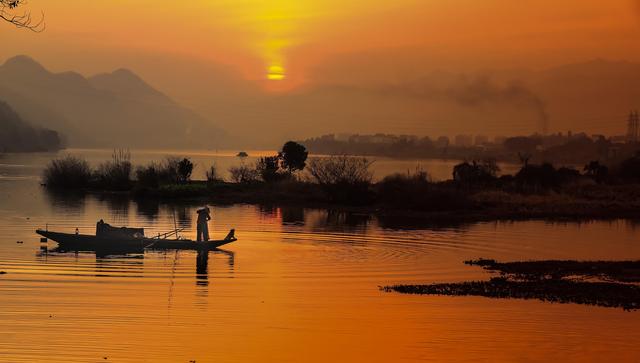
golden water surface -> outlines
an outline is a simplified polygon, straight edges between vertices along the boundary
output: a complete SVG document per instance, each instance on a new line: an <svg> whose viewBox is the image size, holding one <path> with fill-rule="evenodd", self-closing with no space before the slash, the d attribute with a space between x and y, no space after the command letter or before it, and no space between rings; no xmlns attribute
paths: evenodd
<svg viewBox="0 0 640 363"><path fill-rule="evenodd" d="M640 259L640 228L631 221L562 224L537 221L510 223L483 223L445 227L407 226L395 220L301 208L240 205L213 207L213 237L222 236L235 227L239 240L203 257L189 251L147 252L142 255L100 256L89 253L58 253L50 251L57 245L49 240L48 251L42 251L35 229L47 225L50 230L92 232L100 217L110 224L146 227L147 235L173 229L174 223L186 227L184 237L195 237L195 209L201 205L143 203L106 196L71 197L48 194L39 187L40 159L8 156L0 160L0 270L7 273L0 276L0 362L265 362L544 361L637 361L640 357L640 313L607 308L517 300L496 300L478 297L415 296L381 292L378 287L386 284L444 282L488 278L487 272L462 264L462 260L481 257L505 260L534 259Z"/></svg>

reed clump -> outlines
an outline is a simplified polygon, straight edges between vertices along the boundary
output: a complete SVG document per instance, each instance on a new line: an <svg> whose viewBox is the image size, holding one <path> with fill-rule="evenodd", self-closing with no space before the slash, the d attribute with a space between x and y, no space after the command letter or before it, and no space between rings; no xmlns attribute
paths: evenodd
<svg viewBox="0 0 640 363"><path fill-rule="evenodd" d="M87 161L81 158L70 155L59 159L54 159L46 166L43 172L43 181L46 186L53 189L82 189L90 186L92 179L92 171Z"/></svg>
<svg viewBox="0 0 640 363"><path fill-rule="evenodd" d="M132 184L131 176L132 172L131 153L127 150L119 149L121 150L114 150L111 160L100 164L94 174L95 185L110 190L127 190L131 188Z"/></svg>

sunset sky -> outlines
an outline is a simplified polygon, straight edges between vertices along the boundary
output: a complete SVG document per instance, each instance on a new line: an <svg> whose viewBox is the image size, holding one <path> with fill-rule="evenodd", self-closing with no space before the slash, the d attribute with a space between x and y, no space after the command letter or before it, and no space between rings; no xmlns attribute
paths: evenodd
<svg viewBox="0 0 640 363"><path fill-rule="evenodd" d="M506 0L460 0L456 1L414 0L381 1L377 0L281 0L269 1L247 0L199 0L179 3L144 0L91 1L71 0L61 2L33 0L28 5L36 16L41 10L45 13L46 29L43 33L19 31L6 24L0 25L3 46L0 55L3 59L18 54L28 54L54 71L73 70L88 75L124 67L132 69L152 84L178 100L205 113L199 106L214 96L239 91L243 98L263 92L281 94L326 85L345 84L363 87L382 82L409 82L437 71L470 73L485 70L542 69L601 58L611 60L640 61L640 6L638 1L622 0L603 2L599 0L518 2ZM187 73L201 68L215 69L214 84L206 84L201 77ZM444 128L434 127L432 132L446 132ZM225 118L220 114L212 114L212 118Z"/></svg>
<svg viewBox="0 0 640 363"><path fill-rule="evenodd" d="M103 64L117 64L118 52L137 51L179 54L231 65L247 79L265 78L269 67L283 67L290 82L322 78L326 75L313 73L314 68L337 57L365 52L388 53L388 64L412 65L419 59L426 69L429 65L457 67L487 66L540 67L604 56L615 59L639 59L640 7L632 0L603 1L538 1L525 4L504 0L460 0L455 2L423 0L372 1L350 0L280 0L270 1L248 0L205 0L177 3L145 0L88 2L79 0L55 2L33 0L29 5L35 14L45 11L47 31L40 34L16 32L5 25L0 30L4 36L2 52L7 55L23 51L59 68L82 67L87 73L103 70ZM106 50L113 51L113 57L96 62ZM383 77L402 71L389 68Z"/></svg>

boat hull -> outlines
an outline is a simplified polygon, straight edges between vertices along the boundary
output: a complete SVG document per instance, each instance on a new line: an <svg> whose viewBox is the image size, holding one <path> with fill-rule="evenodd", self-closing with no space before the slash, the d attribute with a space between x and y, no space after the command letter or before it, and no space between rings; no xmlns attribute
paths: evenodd
<svg viewBox="0 0 640 363"><path fill-rule="evenodd" d="M101 237L89 235L62 233L42 230L35 230L38 234L54 241L59 244L59 250L74 251L98 251L134 253L142 253L145 249L164 250L212 250L237 240L235 237L219 240L212 240L205 242L198 242L190 240L177 239L179 240L150 238L123 238Z"/></svg>

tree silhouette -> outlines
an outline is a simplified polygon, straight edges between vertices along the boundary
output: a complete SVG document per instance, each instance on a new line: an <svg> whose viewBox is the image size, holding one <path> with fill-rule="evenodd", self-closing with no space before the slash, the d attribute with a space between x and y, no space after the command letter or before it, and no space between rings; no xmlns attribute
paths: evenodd
<svg viewBox="0 0 640 363"><path fill-rule="evenodd" d="M285 168L291 173L297 170L302 170L305 168L308 155L306 148L302 145L293 141L289 141L284 144L281 152L277 155L281 158L282 162L282 166Z"/></svg>
<svg viewBox="0 0 640 363"><path fill-rule="evenodd" d="M40 32L45 29L44 14L42 16L39 21L34 21L29 11L20 11L19 8L26 4L26 0L0 0L0 19L8 22L19 28L23 28L31 30L35 32Z"/></svg>
<svg viewBox="0 0 640 363"><path fill-rule="evenodd" d="M187 183L190 179L194 166L194 164L187 158L182 159L178 164L178 172L179 182L182 183Z"/></svg>

